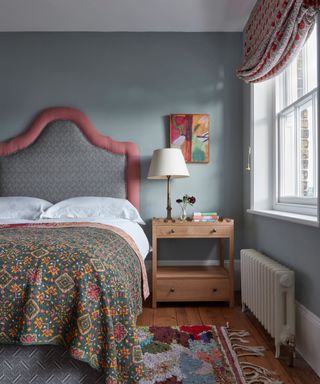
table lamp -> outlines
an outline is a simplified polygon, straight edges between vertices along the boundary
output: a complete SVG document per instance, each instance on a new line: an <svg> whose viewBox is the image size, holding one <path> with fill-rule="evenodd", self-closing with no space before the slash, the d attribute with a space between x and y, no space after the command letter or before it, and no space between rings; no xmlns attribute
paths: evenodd
<svg viewBox="0 0 320 384"><path fill-rule="evenodd" d="M182 153L180 149L176 148L166 148L162 149L158 149L153 152L153 156L151 162L148 174L148 179L167 179L167 216L165 221L173 221L171 213L172 209L171 205L171 201L170 182L172 178L182 178L190 176Z"/></svg>

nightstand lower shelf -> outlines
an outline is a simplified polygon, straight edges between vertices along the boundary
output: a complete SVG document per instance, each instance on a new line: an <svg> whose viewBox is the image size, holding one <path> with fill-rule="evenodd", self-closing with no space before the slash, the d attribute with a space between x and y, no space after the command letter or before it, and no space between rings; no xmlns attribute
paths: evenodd
<svg viewBox="0 0 320 384"><path fill-rule="evenodd" d="M157 267L157 301L228 301L230 297L230 293L229 272L223 267L193 267Z"/></svg>

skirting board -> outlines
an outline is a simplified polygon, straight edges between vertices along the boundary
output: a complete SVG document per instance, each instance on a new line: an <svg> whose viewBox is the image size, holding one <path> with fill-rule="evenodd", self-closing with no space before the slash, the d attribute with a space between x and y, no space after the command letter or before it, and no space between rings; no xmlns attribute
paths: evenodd
<svg viewBox="0 0 320 384"><path fill-rule="evenodd" d="M309 364L319 377L320 375L320 342L319 344L320 336L320 318L318 317L301 304L296 301L296 346L297 350L308 364Z"/></svg>
<svg viewBox="0 0 320 384"><path fill-rule="evenodd" d="M182 266L180 267L187 266L219 266L219 260L158 260L158 266ZM235 290L239 292L241 287L240 274L240 259L234 260L235 276ZM151 282L151 260L145 260L145 263L148 275L149 282ZM228 268L229 263L227 259L225 262L225 267ZM150 285L151 288L151 284Z"/></svg>

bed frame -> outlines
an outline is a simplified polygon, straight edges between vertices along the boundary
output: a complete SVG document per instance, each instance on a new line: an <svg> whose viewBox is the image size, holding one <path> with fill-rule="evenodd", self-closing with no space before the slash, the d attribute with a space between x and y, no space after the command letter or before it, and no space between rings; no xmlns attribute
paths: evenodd
<svg viewBox="0 0 320 384"><path fill-rule="evenodd" d="M52 108L44 111L36 118L29 129L24 133L8 141L0 143L0 196L33 196L56 202L73 196L108 196L126 198L139 210L140 172L140 160L138 148L134 143L116 141L99 133L81 111L71 108ZM26 346L4 345L6 336L0 333L0 384L94 384L105 383L105 378L102 373L95 370L85 363L73 359L66 350L58 346Z"/></svg>
<svg viewBox="0 0 320 384"><path fill-rule="evenodd" d="M119 142L99 133L88 119L81 111L71 108L49 108L40 113L26 132L10 140L0 143L0 196L30 196L42 198L54 203L70 197L81 196L106 196L126 198L139 210L140 174L140 157L137 145L130 142Z"/></svg>

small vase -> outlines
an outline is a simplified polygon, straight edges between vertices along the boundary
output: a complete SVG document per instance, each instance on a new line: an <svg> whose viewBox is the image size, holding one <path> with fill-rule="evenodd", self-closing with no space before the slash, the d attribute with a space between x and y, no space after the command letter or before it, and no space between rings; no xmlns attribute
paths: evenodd
<svg viewBox="0 0 320 384"><path fill-rule="evenodd" d="M182 211L180 216L180 220L185 221L187 220L187 208L186 206L182 206L181 209Z"/></svg>

